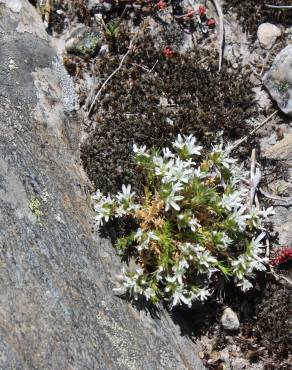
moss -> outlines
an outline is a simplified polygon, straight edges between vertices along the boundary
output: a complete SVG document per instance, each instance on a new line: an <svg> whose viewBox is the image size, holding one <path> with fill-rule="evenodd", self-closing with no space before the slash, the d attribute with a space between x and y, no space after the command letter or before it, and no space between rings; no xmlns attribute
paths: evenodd
<svg viewBox="0 0 292 370"><path fill-rule="evenodd" d="M37 197L33 196L30 200L28 206L32 212L35 217L37 221L37 223L40 223L41 215L42 217L43 213L41 209L41 203L39 199Z"/></svg>
<svg viewBox="0 0 292 370"><path fill-rule="evenodd" d="M163 57L162 50L156 50L150 37L145 36L133 55L128 59L126 67L109 83L100 98L95 116L98 121L97 127L82 147L82 160L89 177L101 191L116 193L123 183L131 183L136 191L142 192L144 180L142 174L137 174L132 158L132 143L154 147L169 146L178 133L193 134L208 148L214 140L219 131L223 130L226 140L236 139L246 134L246 120L253 115L253 97L248 75L242 71L234 71L225 65L221 74L217 73L217 56L204 53L199 50L184 56L180 55L167 59ZM117 66L120 59L112 56L96 66L96 75L103 81ZM126 44L120 41L118 55L124 54ZM144 69L150 70L155 65L154 69L150 72ZM204 64L200 61L206 57Z"/></svg>
<svg viewBox="0 0 292 370"><path fill-rule="evenodd" d="M289 353L292 354L292 338L291 334L292 322L291 320L292 316L292 300L291 289L283 287L275 283L272 282L268 283L263 292L261 301L256 308L256 319L255 334L261 344L265 346L270 352L275 354L278 358L283 359L288 358Z"/></svg>
<svg viewBox="0 0 292 370"><path fill-rule="evenodd" d="M258 27L261 23L268 22L275 24L281 24L284 26L290 27L292 23L292 14L291 9L273 9L266 7L266 4L273 5L287 5L287 2L279 0L244 0L246 1L238 0L225 0L225 11L233 10L237 15L237 17L241 23L244 31L247 31L254 40L256 37Z"/></svg>

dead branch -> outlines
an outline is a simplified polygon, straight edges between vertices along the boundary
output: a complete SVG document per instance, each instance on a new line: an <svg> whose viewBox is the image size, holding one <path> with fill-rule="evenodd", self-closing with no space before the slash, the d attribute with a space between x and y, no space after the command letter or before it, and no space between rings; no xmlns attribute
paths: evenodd
<svg viewBox="0 0 292 370"><path fill-rule="evenodd" d="M275 111L261 123L254 128L251 132L244 137L234 142L235 143L231 146L231 150L233 150L239 146L244 142L251 136L267 123L270 119L276 115L277 111Z"/></svg>
<svg viewBox="0 0 292 370"><path fill-rule="evenodd" d="M270 194L266 192L261 189L259 189L262 195L263 195L267 198L276 201L280 201L286 203L285 206L292 206L292 197L281 197Z"/></svg>
<svg viewBox="0 0 292 370"><path fill-rule="evenodd" d="M266 248L265 257L268 258L269 258L270 254L270 244L268 236L266 239Z"/></svg>
<svg viewBox="0 0 292 370"><path fill-rule="evenodd" d="M142 25L134 35L130 42L127 52L124 54L119 64L119 65L109 76L103 83L100 88L96 94L94 99L91 105L87 116L89 117L95 105L98 98L105 87L108 83L119 71L122 67L125 61L133 49L137 38L140 32L140 30L144 28L145 27L145 23L144 25Z"/></svg>
<svg viewBox="0 0 292 370"><path fill-rule="evenodd" d="M274 269L273 266L269 265L270 269L270 270L276 281L280 282L284 285L290 287L292 286L292 281L288 278L282 275L277 274Z"/></svg>
<svg viewBox="0 0 292 370"><path fill-rule="evenodd" d="M257 188L260 182L261 178L261 174L259 168L256 167L256 153L255 149L252 150L251 159L250 179L250 187L251 185L250 194L250 207L252 207L255 201L256 200L256 206L259 207L259 203L258 200L259 199L255 199Z"/></svg>
<svg viewBox="0 0 292 370"><path fill-rule="evenodd" d="M274 9L292 9L292 6L290 5L275 5L265 4L266 7Z"/></svg>
<svg viewBox="0 0 292 370"><path fill-rule="evenodd" d="M218 70L220 73L222 66L223 61L224 41L224 36L225 32L224 27L224 20L222 8L218 1L219 0L211 0L216 9L216 11L218 15L219 21L218 38L219 46L218 44L219 56L219 63Z"/></svg>

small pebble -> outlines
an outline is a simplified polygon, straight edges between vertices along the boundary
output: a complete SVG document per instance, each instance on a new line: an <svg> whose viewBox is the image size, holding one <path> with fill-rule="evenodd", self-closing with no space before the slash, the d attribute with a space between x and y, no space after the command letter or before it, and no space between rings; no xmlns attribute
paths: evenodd
<svg viewBox="0 0 292 370"><path fill-rule="evenodd" d="M227 307L223 312L220 322L222 326L225 330L232 331L236 331L239 329L240 325L237 315L230 307Z"/></svg>

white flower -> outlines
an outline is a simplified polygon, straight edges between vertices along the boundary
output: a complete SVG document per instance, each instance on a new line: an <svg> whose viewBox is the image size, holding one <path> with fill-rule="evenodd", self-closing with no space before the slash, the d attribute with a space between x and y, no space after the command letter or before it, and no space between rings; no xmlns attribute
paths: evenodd
<svg viewBox="0 0 292 370"><path fill-rule="evenodd" d="M233 241L226 233L222 232L218 233L217 231L213 231L212 233L214 236L215 238L219 233L220 237L220 240L217 239L217 245L220 249L225 250L228 248L228 247Z"/></svg>
<svg viewBox="0 0 292 370"><path fill-rule="evenodd" d="M194 135L184 136L184 138L179 134L176 140L173 145L174 147L180 149L178 150L183 150L185 149L187 154L190 155L198 155L202 154L200 152L202 148L202 146L197 146L195 145L196 141L196 138L192 136Z"/></svg>
<svg viewBox="0 0 292 370"><path fill-rule="evenodd" d="M197 167L199 168L193 170L194 176L198 178L202 179L208 176L208 173L201 171L200 167Z"/></svg>
<svg viewBox="0 0 292 370"><path fill-rule="evenodd" d="M173 145L174 147L179 149L183 149L185 145L185 142L180 134L177 137L177 138Z"/></svg>
<svg viewBox="0 0 292 370"><path fill-rule="evenodd" d="M195 296L196 298L201 300L202 301L206 300L211 294L209 290L204 288L202 289L201 289L197 292Z"/></svg>
<svg viewBox="0 0 292 370"><path fill-rule="evenodd" d="M114 200L109 196L105 197L104 195L100 200L93 205L94 209L96 213L95 220L98 226L99 226L103 225L103 221L108 222L110 217L113 216L113 210Z"/></svg>
<svg viewBox="0 0 292 370"><path fill-rule="evenodd" d="M98 189L97 190L92 196L92 199L96 201L100 201L103 197L103 193Z"/></svg>
<svg viewBox="0 0 292 370"><path fill-rule="evenodd" d="M170 158L174 158L174 154L168 149L170 148L163 148L162 153L163 151L163 157L166 159Z"/></svg>
<svg viewBox="0 0 292 370"><path fill-rule="evenodd" d="M197 228L201 227L201 226L198 220L193 216L190 220L189 223L189 225L192 231L195 232L196 232Z"/></svg>
<svg viewBox="0 0 292 370"><path fill-rule="evenodd" d="M161 274L164 270L162 266L160 265L156 271L154 271L155 276L157 281L161 281L163 278Z"/></svg>
<svg viewBox="0 0 292 370"><path fill-rule="evenodd" d="M244 279L239 280L237 284L237 286L241 288L243 292L245 292L252 288L253 286L247 279L243 278Z"/></svg>
<svg viewBox="0 0 292 370"><path fill-rule="evenodd" d="M133 197L134 199L135 192L131 192L131 186L130 184L126 186L123 183L122 188L122 192L119 192L116 196L117 201L120 203L118 208L116 211L116 215L117 217L121 217L122 215L127 213L133 210L138 210L139 206L134 204L133 201Z"/></svg>
<svg viewBox="0 0 292 370"><path fill-rule="evenodd" d="M246 227L246 220L250 218L250 216L249 215L245 215L244 213L246 209L246 206L242 206L242 207L236 210L230 215L230 219L234 220L236 223L240 231L244 231Z"/></svg>
<svg viewBox="0 0 292 370"><path fill-rule="evenodd" d="M228 146L223 149L223 144L222 142L219 144L214 146L211 154L219 153L220 155L220 161L223 166L228 169L230 168L230 164L231 165L238 161L237 160L229 157L232 147L230 146Z"/></svg>
<svg viewBox="0 0 292 370"><path fill-rule="evenodd" d="M262 252L262 248L264 247L261 241L266 235L266 234L267 233L263 232L260 234L255 238L253 238L249 244L249 247L251 256L255 258L259 256Z"/></svg>
<svg viewBox="0 0 292 370"><path fill-rule="evenodd" d="M143 233L141 229L140 230L139 228L134 237L135 239L141 243L137 246L137 250L140 251L144 249L148 249L148 246L151 240L160 241L160 239L154 232L150 231L147 233Z"/></svg>
<svg viewBox="0 0 292 370"><path fill-rule="evenodd" d="M133 146L133 151L136 155L140 156L149 157L151 156L147 153L147 149L146 146L144 146L138 147L135 143Z"/></svg>
<svg viewBox="0 0 292 370"><path fill-rule="evenodd" d="M165 199L165 210L168 211L171 207L177 211L181 210L180 209L180 207L178 203L176 203L184 199L185 198L181 195L176 195L175 191L172 191Z"/></svg>
<svg viewBox="0 0 292 370"><path fill-rule="evenodd" d="M163 183L171 183L169 182L178 183L176 182L188 183L193 176L194 172L191 166L194 163L186 161L182 161L181 159L177 158L174 163L172 162L168 169L165 173L163 179Z"/></svg>
<svg viewBox="0 0 292 370"><path fill-rule="evenodd" d="M173 294L172 295L172 301L170 305L171 308L175 307L173 306L181 305L182 302L190 307L192 303L191 299L188 297L187 296L188 292L181 286L177 286Z"/></svg>
<svg viewBox="0 0 292 370"><path fill-rule="evenodd" d="M117 218L125 216L127 213L123 206L121 205L119 205L115 210L115 217Z"/></svg>
<svg viewBox="0 0 292 370"><path fill-rule="evenodd" d="M196 249L195 245L191 243L187 242L186 243L182 243L180 244L180 248L183 254L188 255L195 253ZM191 257L193 256L189 256ZM193 258L189 258L191 259Z"/></svg>
<svg viewBox="0 0 292 370"><path fill-rule="evenodd" d="M120 202L128 202L132 201L133 198L135 194L135 192L131 192L131 186L129 183L127 186L123 184L122 187L122 192L120 192L116 195L116 199Z"/></svg>
<svg viewBox="0 0 292 370"><path fill-rule="evenodd" d="M139 242L141 242L142 238L143 232L141 228L137 228L139 229L137 230L135 236L134 234L134 239Z"/></svg>
<svg viewBox="0 0 292 370"><path fill-rule="evenodd" d="M154 156L152 160L154 165L155 165L155 174L158 176L163 176L167 173L169 169L173 167L174 163L174 160L172 159L168 161L163 158L159 156Z"/></svg>
<svg viewBox="0 0 292 370"><path fill-rule="evenodd" d="M153 297L155 297L155 293L153 289L149 287L143 291L144 296L145 296L147 301Z"/></svg>
<svg viewBox="0 0 292 370"><path fill-rule="evenodd" d="M237 209L241 207L242 205L243 198L246 194L246 191L244 190L240 191L235 191L229 195L223 194L223 197L221 201L221 206L227 209L228 210Z"/></svg>
<svg viewBox="0 0 292 370"><path fill-rule="evenodd" d="M178 262L180 263L172 268L173 272L173 275L171 276L167 276L165 280L172 283L177 282L181 285L183 284L183 280L184 276L186 270L189 266L188 262L184 259Z"/></svg>
<svg viewBox="0 0 292 370"><path fill-rule="evenodd" d="M156 235L155 234L155 233L151 231L149 231L147 235L147 242L151 241L149 240L154 240L158 241L161 239Z"/></svg>
<svg viewBox="0 0 292 370"><path fill-rule="evenodd" d="M198 261L198 271L201 272L207 271L212 265L217 263L217 259L211 255L210 251L209 251L199 245L195 247L196 254Z"/></svg>

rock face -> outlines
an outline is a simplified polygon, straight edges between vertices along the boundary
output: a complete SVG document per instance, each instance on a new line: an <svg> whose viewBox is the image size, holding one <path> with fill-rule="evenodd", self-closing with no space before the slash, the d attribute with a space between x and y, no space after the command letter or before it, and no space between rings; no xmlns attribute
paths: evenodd
<svg viewBox="0 0 292 370"><path fill-rule="evenodd" d="M274 203L275 214L272 218L273 223L274 227L274 231L278 233L278 238L280 246L288 246L292 245L292 216L291 207L292 199L291 197L286 200L287 198L282 196L277 199ZM275 159L282 162L285 169L287 169L287 185L292 187L292 133L291 133L284 136L284 138L268 149L263 153L265 158L271 159Z"/></svg>
<svg viewBox="0 0 292 370"><path fill-rule="evenodd" d="M78 147L80 136L80 122L74 111L74 91L70 91L71 81L55 60L55 55L40 19L32 6L25 0L0 0L0 36L1 42L0 65L0 115L1 125L0 148L0 267L0 369L89 369L203 369L197 354L198 348L185 337L180 336L180 332L166 312L162 311L159 319L153 319L143 311L139 311L113 294L115 276L120 268L120 262L108 241L100 239L92 233L92 214L87 201L87 181L79 165Z"/></svg>
<svg viewBox="0 0 292 370"><path fill-rule="evenodd" d="M262 48L267 49L271 49L274 44L275 43L277 38L281 36L281 29L274 25L275 24L268 23L264 23L259 26L257 33L258 39L260 44Z"/></svg>
<svg viewBox="0 0 292 370"><path fill-rule="evenodd" d="M236 331L239 329L240 325L238 318L235 312L229 307L227 307L224 311L223 313L220 321L223 328L228 331Z"/></svg>
<svg viewBox="0 0 292 370"><path fill-rule="evenodd" d="M292 63L292 45L289 45L281 51L276 57L271 68L265 75L263 80L266 87L271 95L276 101L279 107L284 113L292 115L292 71L291 67Z"/></svg>

